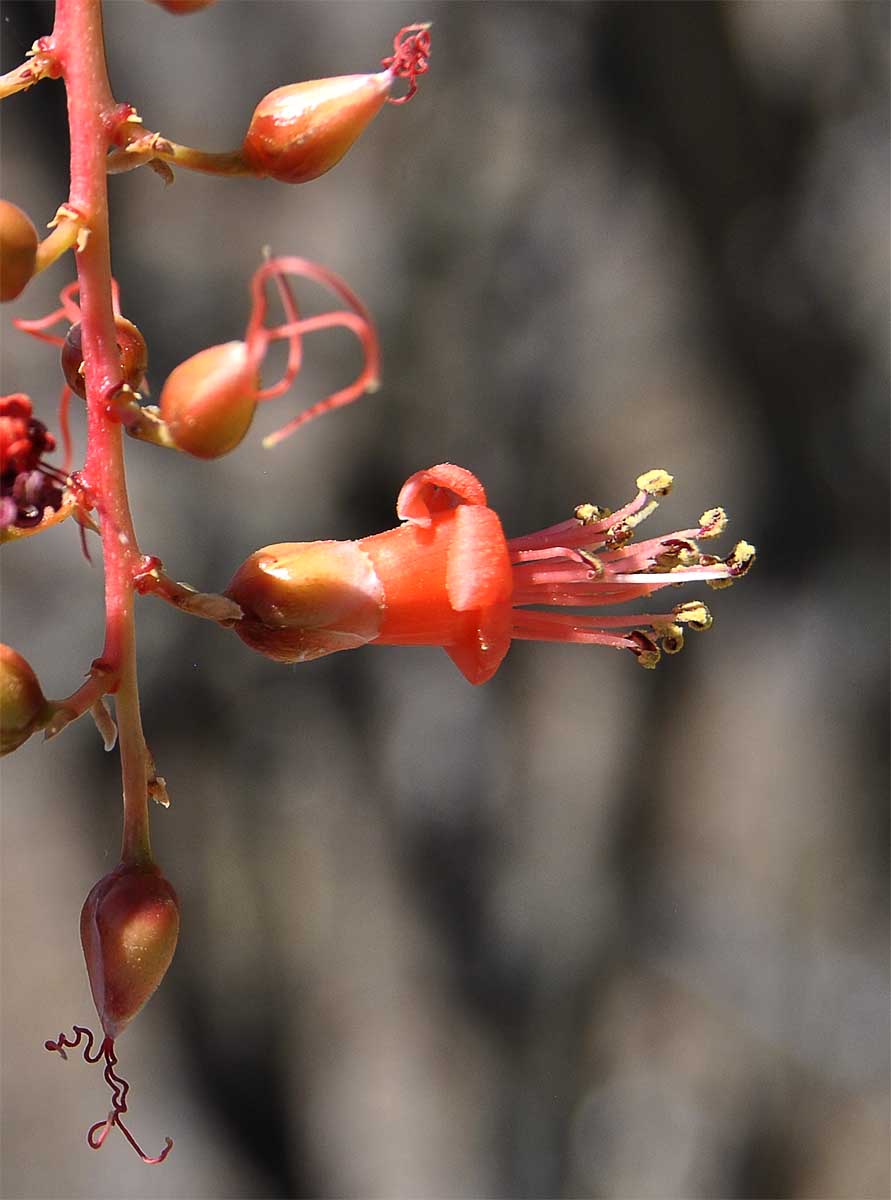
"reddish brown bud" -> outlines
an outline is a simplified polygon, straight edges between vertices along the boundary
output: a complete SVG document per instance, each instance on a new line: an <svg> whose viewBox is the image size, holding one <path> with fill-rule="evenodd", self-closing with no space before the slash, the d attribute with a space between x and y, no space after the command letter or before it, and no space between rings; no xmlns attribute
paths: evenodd
<svg viewBox="0 0 891 1200"><path fill-rule="evenodd" d="M5 302L15 299L23 290L35 272L38 235L34 225L23 211L8 201L0 200L0 301Z"/></svg>
<svg viewBox="0 0 891 1200"><path fill-rule="evenodd" d="M114 1041L156 990L168 969L176 947L179 929L179 903L175 891L155 864L121 863L95 885L88 895L81 913L81 939L93 998L105 1034Z"/></svg>
<svg viewBox="0 0 891 1200"><path fill-rule="evenodd" d="M135 392L142 386L148 365L148 353L145 339L137 327L124 316L115 315L116 335L123 382ZM83 371L83 357L81 323L76 321L69 329L61 348L61 367L67 383L73 392L82 398L86 397L85 377Z"/></svg>
<svg viewBox="0 0 891 1200"><path fill-rule="evenodd" d="M212 459L227 453L238 445L245 435L252 421L260 385L259 372L251 360L245 342L235 341L211 347L198 353L179 365L166 380L160 396L160 411L173 441L178 448L199 458Z"/></svg>
<svg viewBox="0 0 891 1200"><path fill-rule="evenodd" d="M0 644L0 755L4 755L17 749L37 730L43 727L48 713L48 706L34 672L26 660L8 645Z"/></svg>
<svg viewBox="0 0 891 1200"><path fill-rule="evenodd" d="M269 176L282 183L303 183L321 176L340 160L384 104L393 83L393 75L387 71L374 74L359 74L302 82L281 87L268 94L256 108L242 147L243 156L256 175Z"/></svg>

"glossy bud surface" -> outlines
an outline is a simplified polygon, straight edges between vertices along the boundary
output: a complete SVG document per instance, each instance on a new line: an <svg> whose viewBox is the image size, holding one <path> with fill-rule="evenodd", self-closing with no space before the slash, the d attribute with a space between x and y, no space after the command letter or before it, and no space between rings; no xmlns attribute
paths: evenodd
<svg viewBox="0 0 891 1200"><path fill-rule="evenodd" d="M391 89L393 78L389 71L375 74L342 76L293 84L276 89L261 100L254 113L242 147L243 156L255 174L286 183L304 183L321 176L340 160L383 105Z"/></svg>
<svg viewBox="0 0 891 1200"><path fill-rule="evenodd" d="M34 273L38 243L38 236L34 225L23 211L8 201L0 200L0 301L5 302L13 300L22 292Z"/></svg>
<svg viewBox="0 0 891 1200"><path fill-rule="evenodd" d="M147 345L139 329L125 317L117 315L115 319L116 335L123 383L127 385L134 391L138 391L143 384L148 364ZM67 383L73 392L82 398L86 399L86 388L83 367L81 324L77 322L70 327L61 350L61 367Z"/></svg>
<svg viewBox="0 0 891 1200"><path fill-rule="evenodd" d="M340 650L357 648L378 636L384 609L383 590L372 563L356 542L323 541L307 543L285 543L268 546L254 553L239 567L226 594L240 605L246 617L233 628L248 645L274 660L286 662L307 661Z"/></svg>
<svg viewBox="0 0 891 1200"><path fill-rule="evenodd" d="M81 912L81 940L94 1002L105 1034L114 1041L156 990L168 969L176 947L179 929L179 904L175 891L154 864L122 864L98 881L89 894Z"/></svg>
<svg viewBox="0 0 891 1200"><path fill-rule="evenodd" d="M165 382L160 399L160 411L174 442L179 449L200 458L213 459L229 452L241 442L253 419L260 382L258 371L249 361L245 342L233 341L203 350L176 367Z"/></svg>
<svg viewBox="0 0 891 1200"><path fill-rule="evenodd" d="M47 705L35 673L26 660L8 645L0 644L0 756L14 751L21 745L42 725Z"/></svg>

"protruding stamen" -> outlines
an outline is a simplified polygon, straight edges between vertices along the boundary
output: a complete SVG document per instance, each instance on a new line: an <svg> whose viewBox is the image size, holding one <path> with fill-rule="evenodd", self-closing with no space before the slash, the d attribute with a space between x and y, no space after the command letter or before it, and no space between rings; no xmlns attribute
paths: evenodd
<svg viewBox="0 0 891 1200"><path fill-rule="evenodd" d="M605 536L604 543L607 550L614 550L624 546L631 541L634 535L630 517L622 521L609 528Z"/></svg>
<svg viewBox="0 0 891 1200"><path fill-rule="evenodd" d="M712 616L706 605L699 601L690 601L676 606L673 611L677 621L682 624L687 624L693 631L705 631L712 627L713 620Z"/></svg>
<svg viewBox="0 0 891 1200"><path fill-rule="evenodd" d="M726 528L728 518L725 510L720 506L708 510L701 515L699 537L704 538L712 538L720 536Z"/></svg>
<svg viewBox="0 0 891 1200"><path fill-rule="evenodd" d="M653 496L667 496L671 490L673 483L673 476L663 469L654 469L641 474L635 482L639 490Z"/></svg>
<svg viewBox="0 0 891 1200"><path fill-rule="evenodd" d="M727 576L709 581L709 586L716 590L731 586L733 582L747 574L755 562L756 554L755 547L745 541L739 541L723 562L727 569Z"/></svg>
<svg viewBox="0 0 891 1200"><path fill-rule="evenodd" d="M680 624L673 622L664 624L658 623L654 624L654 630L657 635L662 651L669 655L677 653L683 648L684 642L683 630Z"/></svg>
<svg viewBox="0 0 891 1200"><path fill-rule="evenodd" d="M637 658L638 664L646 669L654 669L660 660L661 654L658 646L644 630L632 630L628 636L634 644L630 647Z"/></svg>
<svg viewBox="0 0 891 1200"><path fill-rule="evenodd" d="M575 518L583 525L589 525L597 523L607 518L611 515L611 510L605 507L589 503L584 503L577 506L574 511Z"/></svg>

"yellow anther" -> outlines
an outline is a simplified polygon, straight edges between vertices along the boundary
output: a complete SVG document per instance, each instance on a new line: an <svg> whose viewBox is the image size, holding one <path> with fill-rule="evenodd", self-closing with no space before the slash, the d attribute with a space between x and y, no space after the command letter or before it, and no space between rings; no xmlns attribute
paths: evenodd
<svg viewBox="0 0 891 1200"><path fill-rule="evenodd" d="M722 507L715 507L704 512L699 519L700 528L699 536L703 538L715 538L724 532L728 519L726 512Z"/></svg>
<svg viewBox="0 0 891 1200"><path fill-rule="evenodd" d="M637 488L641 491L653 496L665 496L670 492L673 482L673 476L663 469L654 469L641 474L636 481Z"/></svg>
<svg viewBox="0 0 891 1200"><path fill-rule="evenodd" d="M712 616L706 605L700 601L691 601L677 605L673 610L674 614L679 623L688 625L693 631L704 631L710 628L713 622Z"/></svg>
<svg viewBox="0 0 891 1200"><path fill-rule="evenodd" d="M613 550L621 547L625 545L633 539L633 529L628 521L621 521L608 529L605 535L604 544L608 550Z"/></svg>
<svg viewBox="0 0 891 1200"><path fill-rule="evenodd" d="M725 561L733 578L739 578L746 574L754 563L756 556L755 547L746 541L740 541L734 547L731 553Z"/></svg>
<svg viewBox="0 0 891 1200"><path fill-rule="evenodd" d="M701 557L697 548L693 543L684 541L669 541L663 544L663 550L653 558L657 567L664 571L669 571L699 565Z"/></svg>
<svg viewBox="0 0 891 1200"><path fill-rule="evenodd" d="M654 626L663 652L670 655L677 653L683 648L684 642L683 628L677 623L669 623Z"/></svg>
<svg viewBox="0 0 891 1200"><path fill-rule="evenodd" d="M636 662L645 669L654 669L659 663L661 656L660 649L656 648L652 650L635 651Z"/></svg>
<svg viewBox="0 0 891 1200"><path fill-rule="evenodd" d="M661 654L658 646L647 633L642 630L632 630L628 636L636 644L631 648L639 665L647 669L654 669L660 660Z"/></svg>
<svg viewBox="0 0 891 1200"><path fill-rule="evenodd" d="M574 517L583 525L588 525L596 523L610 516L612 511L607 508L590 503L584 503L577 506L574 511Z"/></svg>

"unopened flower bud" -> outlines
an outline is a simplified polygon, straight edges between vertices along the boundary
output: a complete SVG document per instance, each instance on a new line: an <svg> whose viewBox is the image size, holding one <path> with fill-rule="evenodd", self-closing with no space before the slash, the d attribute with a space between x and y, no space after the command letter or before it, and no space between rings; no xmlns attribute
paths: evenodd
<svg viewBox="0 0 891 1200"><path fill-rule="evenodd" d="M0 644L0 755L5 755L15 750L45 723L50 710L34 671L25 659L8 645Z"/></svg>
<svg viewBox="0 0 891 1200"><path fill-rule="evenodd" d="M142 386L148 365L148 354L146 342L138 327L123 316L115 315L116 335L123 383L135 392ZM61 349L61 367L67 383L73 392L82 398L87 397L83 366L81 322L76 322L69 329Z"/></svg>
<svg viewBox="0 0 891 1200"><path fill-rule="evenodd" d="M179 902L174 890L155 864L122 863L94 885L84 904L81 915L81 940L94 1002L105 1033L113 1042L143 1007L162 981L173 957L179 933Z"/></svg>
<svg viewBox="0 0 891 1200"><path fill-rule="evenodd" d="M410 25L399 31L394 41L394 53L382 61L385 70L376 73L339 76L287 85L274 90L262 99L255 110L242 146L242 157L256 176L269 176L280 182L295 184L307 182L324 174L340 160L388 99L401 104L416 91L416 76L427 71L430 42L429 25ZM408 80L409 92L396 100L390 95L397 79Z"/></svg>
<svg viewBox="0 0 891 1200"><path fill-rule="evenodd" d="M213 459L228 453L242 441L253 419L260 383L259 372L250 360L246 344L238 340L204 349L179 365L166 380L160 396L160 411L177 448L200 458Z"/></svg>
<svg viewBox="0 0 891 1200"><path fill-rule="evenodd" d="M307 182L324 174L342 158L384 104L393 82L392 77L385 72L374 74L357 74L296 83L275 89L261 100L254 113L242 147L243 156L257 176L270 176L279 182L295 184Z"/></svg>
<svg viewBox="0 0 891 1200"><path fill-rule="evenodd" d="M39 239L34 225L23 211L8 201L0 200L0 301L5 302L15 299L23 290L34 274Z"/></svg>

